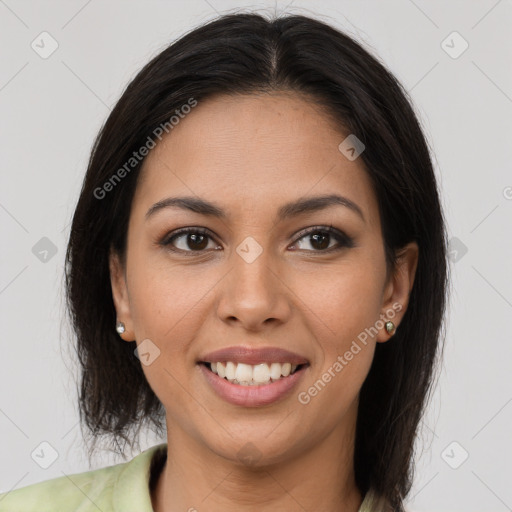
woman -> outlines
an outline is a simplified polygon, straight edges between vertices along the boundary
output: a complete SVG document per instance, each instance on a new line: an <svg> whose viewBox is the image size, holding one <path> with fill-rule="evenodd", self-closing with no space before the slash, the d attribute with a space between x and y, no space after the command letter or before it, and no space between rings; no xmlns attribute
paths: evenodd
<svg viewBox="0 0 512 512"><path fill-rule="evenodd" d="M225 15L183 36L147 64L126 89L97 138L73 220L67 254L67 292L81 366L80 414L95 443L103 434L132 446L143 423L165 432L167 440L125 463L35 484L0 496L0 511L198 511L400 511L412 484L413 444L433 378L445 305L447 279L445 227L428 146L407 96L392 74L355 41L326 24L300 15L268 20L257 14Z"/></svg>

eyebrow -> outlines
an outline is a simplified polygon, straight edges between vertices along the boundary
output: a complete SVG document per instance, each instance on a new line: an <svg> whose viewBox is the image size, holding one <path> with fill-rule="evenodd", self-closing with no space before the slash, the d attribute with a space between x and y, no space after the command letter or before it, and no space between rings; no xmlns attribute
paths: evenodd
<svg viewBox="0 0 512 512"><path fill-rule="evenodd" d="M363 213L360 207L348 198L335 194L303 198L296 201L285 204L279 208L277 216L278 222L294 216L319 211L334 205L338 205L346 207L356 213L365 221ZM197 197L170 197L157 202L150 207L145 216L147 219L159 211L166 208L179 208L191 211L202 215L214 217L225 220L227 216L226 212L216 204Z"/></svg>

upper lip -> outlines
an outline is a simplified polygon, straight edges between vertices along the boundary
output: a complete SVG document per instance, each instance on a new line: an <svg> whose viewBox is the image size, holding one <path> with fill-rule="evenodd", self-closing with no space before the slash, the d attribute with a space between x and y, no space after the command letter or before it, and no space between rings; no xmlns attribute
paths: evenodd
<svg viewBox="0 0 512 512"><path fill-rule="evenodd" d="M265 347L253 348L245 346L234 346L227 347L210 352L203 355L199 358L199 362L225 362L229 361L237 363L243 363L253 365L269 362L288 363L299 365L308 363L307 359L300 355L284 349L276 347Z"/></svg>

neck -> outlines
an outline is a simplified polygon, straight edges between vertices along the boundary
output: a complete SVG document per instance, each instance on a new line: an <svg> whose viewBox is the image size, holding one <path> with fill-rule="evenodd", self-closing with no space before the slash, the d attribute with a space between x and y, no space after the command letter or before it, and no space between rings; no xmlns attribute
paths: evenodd
<svg viewBox="0 0 512 512"><path fill-rule="evenodd" d="M257 510L263 512L282 510L289 512L303 512L307 510L330 510L340 512L358 512L362 501L361 493L356 486L353 465L355 422L348 429L340 425L312 448L280 461L256 466L243 465L236 457L229 459L214 452L179 428L169 429L170 424L168 420L168 456L164 468L159 477L152 498L154 512L198 511L205 510L213 512L241 512Z"/></svg>

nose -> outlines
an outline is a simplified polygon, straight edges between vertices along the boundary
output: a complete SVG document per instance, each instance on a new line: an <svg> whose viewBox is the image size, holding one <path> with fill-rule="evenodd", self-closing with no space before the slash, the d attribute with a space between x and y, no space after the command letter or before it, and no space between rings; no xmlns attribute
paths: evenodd
<svg viewBox="0 0 512 512"><path fill-rule="evenodd" d="M219 288L220 296L217 306L217 314L222 321L233 325L238 324L248 331L260 331L270 324L280 325L288 321L291 315L290 289L279 275L276 266L268 255L269 251L264 250L254 261L249 262L234 251L231 258L231 269L222 281Z"/></svg>

